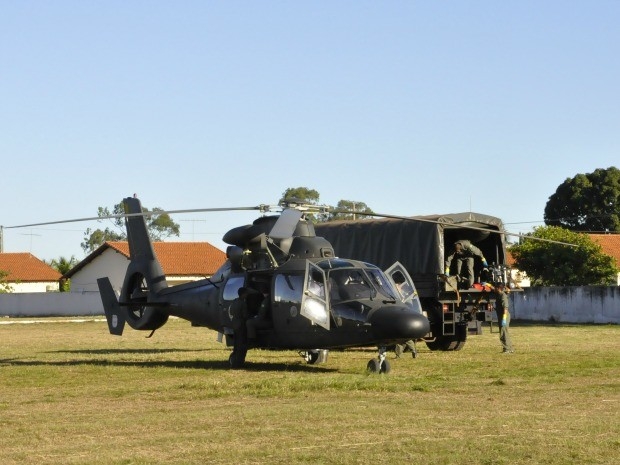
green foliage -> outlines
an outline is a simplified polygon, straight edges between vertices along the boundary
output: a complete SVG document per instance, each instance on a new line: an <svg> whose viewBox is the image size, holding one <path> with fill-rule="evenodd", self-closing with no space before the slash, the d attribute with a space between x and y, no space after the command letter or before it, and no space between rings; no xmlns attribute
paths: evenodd
<svg viewBox="0 0 620 465"><path fill-rule="evenodd" d="M316 190L305 187L298 187L294 188L287 188L282 195L281 203L283 201L294 201L310 205L319 205L320 194ZM318 213L306 213L306 218L313 222L326 220L327 216L326 214Z"/></svg>
<svg viewBox="0 0 620 465"><path fill-rule="evenodd" d="M5 271L1 270L0 271L0 294L3 293L9 293L13 291L13 289L11 285L7 280L9 273Z"/></svg>
<svg viewBox="0 0 620 465"><path fill-rule="evenodd" d="M180 233L180 226L173 221L169 215L160 208L155 207L152 211L154 214L146 216L149 233L153 241L162 241L173 235L178 237Z"/></svg>
<svg viewBox="0 0 620 465"><path fill-rule="evenodd" d="M547 202L544 213L545 223L551 226L560 226L573 231L579 231L620 232L620 170L615 167L611 167L607 169L596 169L593 173L579 174L572 178L567 178L557 189Z"/></svg>
<svg viewBox="0 0 620 465"><path fill-rule="evenodd" d="M367 217L369 215L358 215L361 213L370 214L374 212L363 202L346 200L340 200L335 208L335 209L341 211L337 213L331 213L327 221L344 220L353 220Z"/></svg>
<svg viewBox="0 0 620 465"><path fill-rule="evenodd" d="M313 221L322 222L340 220L350 220L359 219L368 215L357 215L357 213L374 213L364 202L348 200L340 200L336 207L329 208L341 211L337 213L331 213L309 214L306 216ZM318 191L304 187L299 187L295 188L289 188L283 193L282 200L294 200L313 205L319 205L320 196Z"/></svg>
<svg viewBox="0 0 620 465"><path fill-rule="evenodd" d="M56 259L52 259L49 264L53 268L59 272L64 275L71 270L74 266L78 264L78 260L73 255L68 259L62 256Z"/></svg>
<svg viewBox="0 0 620 465"><path fill-rule="evenodd" d="M525 271L532 281L532 285L545 286L611 285L615 283L618 268L613 258L603 253L600 245L596 243L586 234L578 233L556 226L535 227L532 237L574 244L576 247L560 244L534 240L523 239L520 244L511 247L510 251L515 259L516 268Z"/></svg>
<svg viewBox="0 0 620 465"><path fill-rule="evenodd" d="M282 196L282 200L295 200L302 201L308 204L317 205L319 201L320 196L318 191L304 187L297 187L295 188L290 188L286 189Z"/></svg>
<svg viewBox="0 0 620 465"><path fill-rule="evenodd" d="M49 265L55 269L63 275L69 272L74 266L78 264L78 260L73 256L69 259L61 256L57 259L52 259ZM59 292L70 292L70 280L68 279L61 278L59 285Z"/></svg>
<svg viewBox="0 0 620 465"><path fill-rule="evenodd" d="M124 223L124 217L106 219L112 223L112 228L99 229L93 230L89 227L84 234L84 240L81 244L82 249L87 253L91 253L107 241L125 241L127 238ZM141 209L145 214L148 230L152 241L162 241L173 235L178 237L180 233L180 228L163 209L156 207L151 211L144 207ZM98 207L98 217L102 218L117 215L121 215L125 213L124 207L122 202L115 205L111 214L107 207Z"/></svg>

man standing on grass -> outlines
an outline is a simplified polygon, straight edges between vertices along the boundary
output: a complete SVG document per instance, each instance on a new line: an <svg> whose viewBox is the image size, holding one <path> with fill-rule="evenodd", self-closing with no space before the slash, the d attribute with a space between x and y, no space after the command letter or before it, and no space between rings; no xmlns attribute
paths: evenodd
<svg viewBox="0 0 620 465"><path fill-rule="evenodd" d="M498 283L495 287L496 300L495 305L498 323L500 326L500 342L502 343L503 353L508 354L514 352L509 332L510 317L509 308L509 299L504 287L506 286L502 283Z"/></svg>

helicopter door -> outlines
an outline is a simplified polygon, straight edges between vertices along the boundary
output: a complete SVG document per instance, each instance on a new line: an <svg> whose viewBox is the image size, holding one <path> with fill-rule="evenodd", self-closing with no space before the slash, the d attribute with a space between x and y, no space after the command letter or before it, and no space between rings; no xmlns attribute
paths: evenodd
<svg viewBox="0 0 620 465"><path fill-rule="evenodd" d="M392 266L387 269L385 273L401 296L402 300L406 303L411 302L415 310L422 314L422 308L418 294L412 279L403 265L399 262L395 262Z"/></svg>
<svg viewBox="0 0 620 465"><path fill-rule="evenodd" d="M312 322L328 330L330 329L330 320L328 294L326 291L326 277L323 270L309 261L306 261L306 268L300 314L307 318Z"/></svg>

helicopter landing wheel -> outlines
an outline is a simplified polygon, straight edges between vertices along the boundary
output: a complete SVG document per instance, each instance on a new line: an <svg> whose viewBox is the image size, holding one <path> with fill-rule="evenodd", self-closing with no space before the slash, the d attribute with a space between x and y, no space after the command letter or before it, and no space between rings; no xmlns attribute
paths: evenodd
<svg viewBox="0 0 620 465"><path fill-rule="evenodd" d="M390 364L386 357L387 348L383 346L378 348L379 353L377 358L370 360L367 365L367 371L369 372L381 374L386 374L390 372L391 368Z"/></svg>
<svg viewBox="0 0 620 465"><path fill-rule="evenodd" d="M378 358L374 358L369 361L367 365L367 371L372 373L383 374L387 374L391 371L391 366L388 360L386 359L382 361Z"/></svg>
<svg viewBox="0 0 620 465"><path fill-rule="evenodd" d="M230 355L229 358L229 363L231 368L235 369L242 368L245 362L245 358L247 353L247 351L237 350L233 350Z"/></svg>

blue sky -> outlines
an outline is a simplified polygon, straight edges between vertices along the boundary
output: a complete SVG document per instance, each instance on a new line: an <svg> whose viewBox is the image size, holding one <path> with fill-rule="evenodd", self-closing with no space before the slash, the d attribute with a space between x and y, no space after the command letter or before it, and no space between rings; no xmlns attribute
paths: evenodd
<svg viewBox="0 0 620 465"><path fill-rule="evenodd" d="M111 206L136 192L146 207L172 209L249 206L277 202L286 188L302 186L318 190L322 203L335 205L341 199L364 202L377 212L406 215L475 211L501 217L510 231L525 232L542 223L546 201L566 178L620 164L620 1L570 1L180 1L0 1L0 153L2 157L0 224L6 227L29 223L96 216L97 206ZM80 245L87 227L106 227L93 222L4 230L4 252L31 252L39 258L85 257ZM178 215L172 218L181 225L181 240L206 240L223 249L221 237L231 227L252 222L252 213Z"/></svg>

